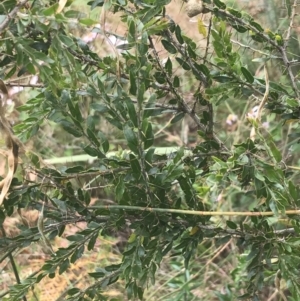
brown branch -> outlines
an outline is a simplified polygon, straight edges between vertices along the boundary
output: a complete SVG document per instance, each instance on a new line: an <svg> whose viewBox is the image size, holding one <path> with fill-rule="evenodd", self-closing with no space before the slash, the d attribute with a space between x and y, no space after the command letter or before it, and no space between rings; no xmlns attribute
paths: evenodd
<svg viewBox="0 0 300 301"><path fill-rule="evenodd" d="M12 20L21 8L23 8L29 0L21 0L11 12L9 13L8 14L5 19L0 25L0 32L2 32L9 24L10 20Z"/></svg>

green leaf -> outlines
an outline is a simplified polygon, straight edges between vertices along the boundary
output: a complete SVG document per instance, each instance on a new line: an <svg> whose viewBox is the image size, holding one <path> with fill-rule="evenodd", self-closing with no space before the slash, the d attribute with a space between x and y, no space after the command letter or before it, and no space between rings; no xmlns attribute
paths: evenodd
<svg viewBox="0 0 300 301"><path fill-rule="evenodd" d="M50 16L56 13L57 10L59 5L60 4L56 3L55 4L44 10L43 9L43 14L46 16Z"/></svg>
<svg viewBox="0 0 300 301"><path fill-rule="evenodd" d="M285 0L285 4L287 9L289 19L291 17L292 7L290 0Z"/></svg>
<svg viewBox="0 0 300 301"><path fill-rule="evenodd" d="M241 66L241 71L246 79L248 83L249 82L251 85L254 81L254 77L252 75L246 68L242 67Z"/></svg>
<svg viewBox="0 0 300 301"><path fill-rule="evenodd" d="M72 255L70 259L70 262L73 263L82 257L82 256L84 252L85 247L86 246L82 245L77 249L76 249L74 253Z"/></svg>
<svg viewBox="0 0 300 301"><path fill-rule="evenodd" d="M178 24L177 26L176 24L175 31L175 35L177 39L177 40L181 45L184 44L184 39L182 37L181 33L181 29Z"/></svg>
<svg viewBox="0 0 300 301"><path fill-rule="evenodd" d="M68 10L70 11L66 11L64 14L65 17L68 18L76 18L80 17L80 16L82 13L78 11L74 10Z"/></svg>
<svg viewBox="0 0 300 301"><path fill-rule="evenodd" d="M79 242L83 241L84 237L83 235L77 234L75 235L70 235L65 238L68 240L74 242Z"/></svg>
<svg viewBox="0 0 300 301"><path fill-rule="evenodd" d="M93 26L99 23L99 21L93 20L89 18L83 18L79 20L79 23L87 26Z"/></svg>
<svg viewBox="0 0 300 301"><path fill-rule="evenodd" d="M176 115L174 117L171 121L171 124L173 124L178 122L184 118L185 114L184 112L181 112Z"/></svg>
<svg viewBox="0 0 300 301"><path fill-rule="evenodd" d="M64 171L67 173L78 173L84 171L84 167L80 165L79 166L75 166L67 169Z"/></svg>
<svg viewBox="0 0 300 301"><path fill-rule="evenodd" d="M227 219L226 224L230 229L237 229L237 224L229 220L228 221Z"/></svg>
<svg viewBox="0 0 300 301"><path fill-rule="evenodd" d="M120 177L118 182L115 188L115 192L117 201L121 201L123 197L125 189L125 186L124 181L122 177Z"/></svg>
<svg viewBox="0 0 300 301"><path fill-rule="evenodd" d="M161 42L162 42L163 46L168 52L172 54L176 54L177 52L177 50L174 45L173 45L168 41L163 39Z"/></svg>
<svg viewBox="0 0 300 301"><path fill-rule="evenodd" d="M88 243L87 248L89 251L93 249L97 240L98 236L98 232L92 236Z"/></svg>
<svg viewBox="0 0 300 301"><path fill-rule="evenodd" d="M136 134L128 125L125 125L124 130L124 135L128 145L129 149L135 153L138 153L138 142Z"/></svg>
<svg viewBox="0 0 300 301"><path fill-rule="evenodd" d="M70 265L69 260L68 258L64 260L59 266L59 275L60 275L66 271L69 267Z"/></svg>
<svg viewBox="0 0 300 301"><path fill-rule="evenodd" d="M130 90L129 90L132 95L136 95L137 89L136 80L136 76L133 70L130 70L129 72L130 86Z"/></svg>
<svg viewBox="0 0 300 301"><path fill-rule="evenodd" d="M65 131L66 131L76 137L82 137L83 134L82 133L78 128L74 127L75 126L71 123L65 120L62 120L60 123Z"/></svg>
<svg viewBox="0 0 300 301"><path fill-rule="evenodd" d="M188 63L181 59L182 58L177 57L174 59L176 59L178 63L182 66L183 69L188 71L189 70L191 69Z"/></svg>
<svg viewBox="0 0 300 301"><path fill-rule="evenodd" d="M222 1L218 0L214 0L214 4L221 9L225 10L226 8L226 6Z"/></svg>
<svg viewBox="0 0 300 301"><path fill-rule="evenodd" d="M91 141L96 147L100 147L100 143L95 134L94 131L93 131L88 128L87 130L87 134Z"/></svg>
<svg viewBox="0 0 300 301"><path fill-rule="evenodd" d="M200 64L195 64L196 68L200 71L206 76L208 77L210 76L210 72L206 65L202 64L198 65Z"/></svg>
<svg viewBox="0 0 300 301"><path fill-rule="evenodd" d="M128 41L129 43L134 42L136 42L136 28L135 28L136 26L134 20L130 19L128 23Z"/></svg>
<svg viewBox="0 0 300 301"><path fill-rule="evenodd" d="M173 86L176 88L180 87L180 80L178 76L174 76L173 82Z"/></svg>
<svg viewBox="0 0 300 301"><path fill-rule="evenodd" d="M98 132L98 136L100 140L102 148L105 154L106 153L107 153L109 149L109 144L108 140L104 134L100 131Z"/></svg>
<svg viewBox="0 0 300 301"><path fill-rule="evenodd" d="M261 25L253 21L248 22L251 23L249 24L256 28L259 32L264 32L264 30L261 26Z"/></svg>
<svg viewBox="0 0 300 301"><path fill-rule="evenodd" d="M72 296L73 296L81 291L80 290L79 288L72 288L67 291L67 295Z"/></svg>
<svg viewBox="0 0 300 301"><path fill-rule="evenodd" d="M172 60L171 62L170 58L168 58L166 64L165 62L165 67L166 71L170 77L172 74Z"/></svg>
<svg viewBox="0 0 300 301"><path fill-rule="evenodd" d="M144 148L145 150L152 146L154 141L154 134L152 130L152 126L151 123L148 123L148 124L145 134Z"/></svg>

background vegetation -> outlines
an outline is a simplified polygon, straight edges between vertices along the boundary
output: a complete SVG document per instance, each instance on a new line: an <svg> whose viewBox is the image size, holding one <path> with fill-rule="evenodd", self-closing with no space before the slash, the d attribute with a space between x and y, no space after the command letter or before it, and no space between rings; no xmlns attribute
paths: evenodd
<svg viewBox="0 0 300 301"><path fill-rule="evenodd" d="M183 2L164 0L127 1L123 0L66 1L24 1L5 0L0 3L0 75L8 90L10 99L4 104L15 134L20 140L19 166L0 211L1 233L1 300L285 300L300 300L299 271L299 136L299 20L300 4L296 1L232 1L204 0L205 11L190 18L185 13L195 7L201 12L202 1ZM6 155L3 151L2 169L4 179L10 171L5 169Z"/></svg>

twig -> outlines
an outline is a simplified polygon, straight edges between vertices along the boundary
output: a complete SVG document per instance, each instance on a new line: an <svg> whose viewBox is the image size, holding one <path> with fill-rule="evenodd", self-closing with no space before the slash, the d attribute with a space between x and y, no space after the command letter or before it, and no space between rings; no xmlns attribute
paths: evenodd
<svg viewBox="0 0 300 301"><path fill-rule="evenodd" d="M12 254L12 251L10 251L8 255L10 261L12 266L13 272L15 276L17 284L21 284L21 282L17 268L15 262L14 258ZM5 237L6 237L6 235L5 231L3 227L3 225L1 225L2 236ZM26 296L23 296L23 300L26 301L27 301L27 300Z"/></svg>
<svg viewBox="0 0 300 301"><path fill-rule="evenodd" d="M290 22L289 27L287 31L287 33L283 46L280 47L280 51L283 59L284 64L287 69L290 80L291 81L293 90L298 99L298 103L300 104L300 95L295 81L295 77L292 71L290 62L289 61L287 56L287 52L286 52L291 33L293 26L294 19L296 15L296 11L297 3L298 0L294 0L294 2L292 8Z"/></svg>
<svg viewBox="0 0 300 301"><path fill-rule="evenodd" d="M19 2L11 12L7 14L6 18L4 20L0 25L0 32L2 32L9 24L10 20L12 20L21 8L24 7L29 0L23 0Z"/></svg>
<svg viewBox="0 0 300 301"><path fill-rule="evenodd" d="M236 44L246 49L249 49L253 51L254 52L259 53L266 56L271 58L274 59L281 59L282 61L282 57L278 56L271 55L270 53L266 53L258 49L256 49L248 45L242 44L241 42L231 39L230 38L231 43Z"/></svg>
<svg viewBox="0 0 300 301"><path fill-rule="evenodd" d="M118 205L100 205L98 206L91 206L87 208L92 209L97 209L116 210L120 209L127 210L132 210L152 212L174 213L181 214L193 215L204 216L255 216L260 217L273 216L277 216L273 211L256 212L244 211L246 212L236 211L202 211L186 210L166 208L157 208L149 207ZM294 210L286 210L282 216L289 215L300 215L300 209Z"/></svg>
<svg viewBox="0 0 300 301"><path fill-rule="evenodd" d="M256 133L256 129L255 127L260 125L261 121L262 109L263 111L264 106L267 101L269 94L269 78L267 70L266 65L264 65L265 81L266 86L265 87L265 92L263 97L259 105L257 113L255 120L257 124L252 127L250 134L250 138L253 142L255 139Z"/></svg>

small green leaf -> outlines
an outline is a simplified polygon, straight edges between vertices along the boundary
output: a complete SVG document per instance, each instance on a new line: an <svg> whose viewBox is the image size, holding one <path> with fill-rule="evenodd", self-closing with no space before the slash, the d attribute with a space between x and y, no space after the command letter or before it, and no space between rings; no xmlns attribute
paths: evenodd
<svg viewBox="0 0 300 301"><path fill-rule="evenodd" d="M175 31L175 35L177 39L177 40L181 45L184 44L184 39L182 37L181 33L181 29L178 24L177 26L176 24Z"/></svg>
<svg viewBox="0 0 300 301"><path fill-rule="evenodd" d="M129 23L128 26L128 38L127 38L129 43L134 42L136 42L136 26L134 20L130 19L128 23Z"/></svg>
<svg viewBox="0 0 300 301"><path fill-rule="evenodd" d="M60 4L56 3L55 4L44 10L43 13L45 16L50 16L56 13L57 10L59 5Z"/></svg>
<svg viewBox="0 0 300 301"><path fill-rule="evenodd" d="M130 90L129 90L132 95L136 95L137 89L136 80L136 76L134 72L132 71L134 70L130 70L129 72L130 86Z"/></svg>
<svg viewBox="0 0 300 301"><path fill-rule="evenodd" d="M222 1L218 0L214 0L214 3L218 8L223 9L225 10L226 8L226 6Z"/></svg>
<svg viewBox="0 0 300 301"><path fill-rule="evenodd" d="M170 58L168 58L166 64L165 62L165 67L166 71L170 77L172 74L172 60L171 62Z"/></svg>
<svg viewBox="0 0 300 301"><path fill-rule="evenodd" d="M181 112L176 115L174 117L171 121L171 124L173 124L183 119L185 115L185 113L183 112Z"/></svg>
<svg viewBox="0 0 300 301"><path fill-rule="evenodd" d="M77 234L75 235L70 235L65 238L68 240L74 242L79 242L83 241L84 237L83 235Z"/></svg>
<svg viewBox="0 0 300 301"><path fill-rule="evenodd" d="M72 296L73 296L81 291L80 290L79 288L72 288L67 291L67 295Z"/></svg>
<svg viewBox="0 0 300 301"><path fill-rule="evenodd" d="M64 260L59 266L59 275L60 275L66 271L69 267L70 265L69 260L68 258Z"/></svg>
<svg viewBox="0 0 300 301"><path fill-rule="evenodd" d="M87 248L89 251L93 249L95 245L96 241L98 237L98 231L97 233L93 235L91 239L90 239L88 243Z"/></svg>
<svg viewBox="0 0 300 301"><path fill-rule="evenodd" d="M108 153L107 152L109 149L109 144L108 140L104 134L100 131L98 132L98 136L100 139L101 145L104 152L104 153Z"/></svg>
<svg viewBox="0 0 300 301"><path fill-rule="evenodd" d="M178 88L180 85L180 80L178 76L174 76L173 82L173 86L176 88Z"/></svg>
<svg viewBox="0 0 300 301"><path fill-rule="evenodd" d="M79 166L75 166L67 169L64 171L67 173L78 173L83 171L84 169L84 167L80 165Z"/></svg>
<svg viewBox="0 0 300 301"><path fill-rule="evenodd" d="M89 18L83 18L79 20L79 24L80 23L87 26L93 26L99 23L99 21L93 20Z"/></svg>
<svg viewBox="0 0 300 301"><path fill-rule="evenodd" d="M125 185L122 177L120 177L118 182L115 188L115 192L117 201L121 201L121 200L123 197L125 189Z"/></svg>
<svg viewBox="0 0 300 301"><path fill-rule="evenodd" d="M251 23L249 24L256 28L259 32L264 32L264 30L261 25L253 21L248 22Z"/></svg>
<svg viewBox="0 0 300 301"><path fill-rule="evenodd" d="M188 63L181 59L182 58L176 57L177 62L181 65L183 69L188 71L189 70L191 69Z"/></svg>
<svg viewBox="0 0 300 301"><path fill-rule="evenodd" d="M229 220L228 221L227 219L226 224L230 229L237 229L237 224Z"/></svg>
<svg viewBox="0 0 300 301"><path fill-rule="evenodd" d="M70 262L73 263L82 257L82 256L84 252L85 247L86 246L82 245L77 249L76 249L74 253L72 255L70 259Z"/></svg>
<svg viewBox="0 0 300 301"><path fill-rule="evenodd" d="M136 134L127 124L124 128L124 135L130 149L132 151L135 153L138 153L138 142Z"/></svg>
<svg viewBox="0 0 300 301"><path fill-rule="evenodd" d="M93 131L88 128L87 129L87 134L91 141L96 147L100 147L100 143L95 134L94 131Z"/></svg>
<svg viewBox="0 0 300 301"><path fill-rule="evenodd" d="M153 144L154 139L154 135L152 130L152 126L149 122L145 133L144 148L145 150L152 146Z"/></svg>
<svg viewBox="0 0 300 301"><path fill-rule="evenodd" d="M64 14L65 17L68 18L78 18L81 14L81 12L74 10L68 10L70 11L66 11Z"/></svg>
<svg viewBox="0 0 300 301"><path fill-rule="evenodd" d="M174 45L173 45L168 41L163 39L161 42L162 42L163 46L168 52L172 54L176 54L177 52L177 50Z"/></svg>
<svg viewBox="0 0 300 301"><path fill-rule="evenodd" d="M243 74L247 81L248 82L252 84L254 81L254 77L252 75L246 68L242 67L241 66L241 71Z"/></svg>

